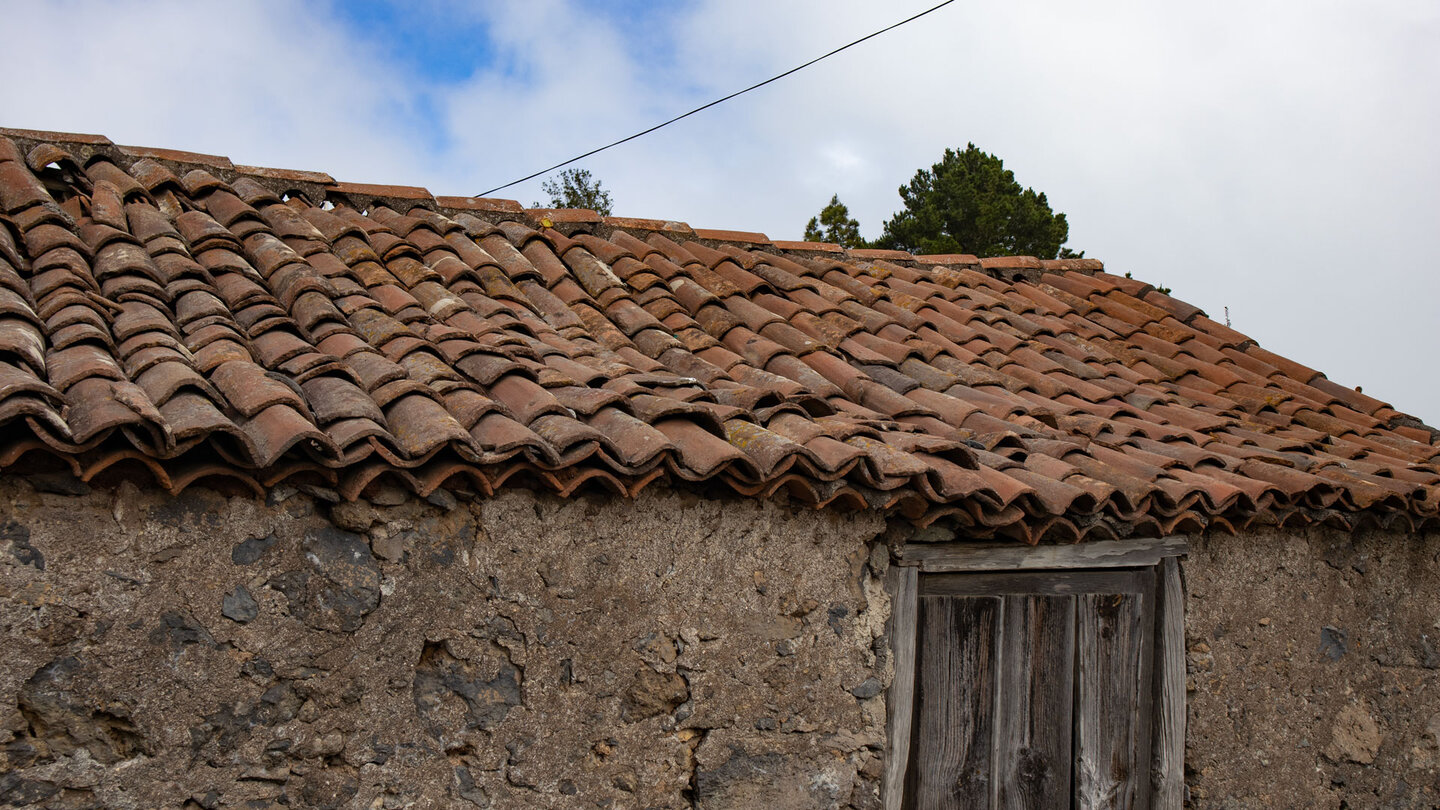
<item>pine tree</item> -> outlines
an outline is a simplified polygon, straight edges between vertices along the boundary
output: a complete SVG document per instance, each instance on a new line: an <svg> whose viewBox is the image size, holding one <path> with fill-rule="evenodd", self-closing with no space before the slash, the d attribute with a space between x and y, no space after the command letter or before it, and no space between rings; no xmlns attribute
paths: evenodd
<svg viewBox="0 0 1440 810"><path fill-rule="evenodd" d="M927 170L918 170L911 182L898 190L906 207L885 223L883 234L874 244L879 247L925 254L968 253L982 256L1029 255L1047 259L1058 256L1069 234L1065 215L1053 213L1044 194L1021 186L999 158L977 149L972 142L963 152L947 148L941 161ZM1066 249L1066 256L1082 255Z"/></svg>
<svg viewBox="0 0 1440 810"><path fill-rule="evenodd" d="M849 216L848 208L840 202L837 195L833 195L830 203L824 207L817 217L812 217L805 227L804 240L814 242L827 242L849 248L864 247L868 245L860 234L858 221Z"/></svg>

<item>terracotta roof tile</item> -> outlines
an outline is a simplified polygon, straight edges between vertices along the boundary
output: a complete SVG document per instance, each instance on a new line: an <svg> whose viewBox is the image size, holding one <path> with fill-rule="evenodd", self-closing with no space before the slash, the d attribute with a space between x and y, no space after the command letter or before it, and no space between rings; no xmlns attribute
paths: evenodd
<svg viewBox="0 0 1440 810"><path fill-rule="evenodd" d="M771 243L776 249L791 251L811 251L825 253L841 254L845 252L845 248L836 244L819 242L780 240L776 240Z"/></svg>
<svg viewBox="0 0 1440 810"><path fill-rule="evenodd" d="M96 145L114 145L111 140L101 135L69 133L50 131L10 128L0 128L0 134L12 138L46 142L71 143L78 143Z"/></svg>
<svg viewBox="0 0 1440 810"><path fill-rule="evenodd" d="M375 184L341 182L336 184L332 187L334 191L344 194L352 194L360 196L387 197L406 199L432 199L430 192L426 189L421 187Z"/></svg>
<svg viewBox="0 0 1440 810"><path fill-rule="evenodd" d="M694 229L695 238L724 242L748 244L767 245L771 244L769 237L762 233L728 230Z"/></svg>
<svg viewBox="0 0 1440 810"><path fill-rule="evenodd" d="M224 169L231 169L235 167L227 157L169 149L120 145L119 150L127 155L134 157L146 157L156 160L163 160L184 163L197 163Z"/></svg>
<svg viewBox="0 0 1440 810"><path fill-rule="evenodd" d="M1433 525L1440 496L1440 431L1272 352L1142 281L1104 273L1099 261L929 256L770 240L761 233L697 230L677 221L604 218L584 210L522 209L515 201L440 197L420 188L336 183L326 174L232 166L223 158L134 147L111 148L105 139L5 129L0 147L0 403L0 465L40 451L56 455L83 476L125 464L171 491L222 474L258 491L290 476L320 476L351 498L385 477L425 493L457 476L482 493L527 477L566 495L589 481L628 495L658 479L715 481L757 498L783 489L807 502L893 510L922 524L951 519L972 534L1039 540L1343 517L1349 523L1401 514L1415 525ZM31 163L90 161L65 209L32 172ZM297 184L350 196L368 212L285 195ZM185 461L203 444L225 463ZM232 186L197 165L237 178Z"/></svg>

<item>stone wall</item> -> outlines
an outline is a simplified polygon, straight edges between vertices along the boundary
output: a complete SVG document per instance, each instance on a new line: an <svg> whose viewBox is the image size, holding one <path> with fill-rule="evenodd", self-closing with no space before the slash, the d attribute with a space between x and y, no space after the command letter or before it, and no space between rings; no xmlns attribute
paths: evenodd
<svg viewBox="0 0 1440 810"><path fill-rule="evenodd" d="M870 552L883 524L877 517L651 489L633 502L605 497L562 500L521 491L459 504L443 493L427 502L385 491L367 503L331 505L323 492L275 491L267 502L194 489L174 498L122 487L94 491L67 478L0 481L0 601L0 805L81 808L703 807L834 808L876 806L889 666L881 630L889 609L877 576L887 556Z"/></svg>
<svg viewBox="0 0 1440 810"><path fill-rule="evenodd" d="M880 518L654 489L631 501L602 497L563 500L522 491L461 503L443 493L427 501L384 490L365 503L335 504L324 491L276 490L266 502L196 489L174 498L131 488L93 490L64 477L0 481L0 755L0 807L109 808L692 807L875 808L884 742L884 689L889 679ZM1310 529L1199 537L1186 563L1189 714L1186 781L1195 807L1411 807L1440 805L1440 536Z"/></svg>
<svg viewBox="0 0 1440 810"><path fill-rule="evenodd" d="M1187 776L1193 807L1225 808L1408 808L1440 806L1440 535L1416 536L1393 532L1348 533L1319 528L1305 531L1277 530L1199 538L1184 568L1188 590L1187 630L1189 705Z"/></svg>

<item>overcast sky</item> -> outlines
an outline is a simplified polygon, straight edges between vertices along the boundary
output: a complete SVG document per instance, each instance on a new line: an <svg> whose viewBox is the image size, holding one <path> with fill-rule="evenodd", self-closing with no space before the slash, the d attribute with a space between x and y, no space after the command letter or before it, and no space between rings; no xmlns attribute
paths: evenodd
<svg viewBox="0 0 1440 810"><path fill-rule="evenodd" d="M1435 0L1169 3L960 2L788 78L582 163L612 191L617 215L681 219L696 227L761 231L776 239L799 239L805 222L837 192L872 238L900 204L896 188L951 148L971 142L994 154L1070 219L1070 247L1105 261L1108 270L1164 285L1265 345L1440 426L1440 41L1440 5ZM717 0L676 4L527 2L296 3L0 2L6 26L7 81L0 88L0 125L104 134L117 142L221 154L241 163L326 171L343 181L423 185L439 196L476 194L768 77L939 1ZM542 197L538 179L498 194L529 204Z"/></svg>

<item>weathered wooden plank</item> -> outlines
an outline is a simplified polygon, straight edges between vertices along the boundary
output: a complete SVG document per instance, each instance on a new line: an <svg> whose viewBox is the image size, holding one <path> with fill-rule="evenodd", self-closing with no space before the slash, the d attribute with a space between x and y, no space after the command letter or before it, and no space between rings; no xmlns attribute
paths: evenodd
<svg viewBox="0 0 1440 810"><path fill-rule="evenodd" d="M1154 568L1144 571L1145 588L1140 600L1140 616L1136 630L1139 635L1139 674L1136 688L1139 699L1139 710L1131 717L1137 731L1134 753L1133 781L1135 785L1135 799L1133 807L1145 810L1151 809L1150 767L1152 756L1152 744L1154 703L1154 664L1156 637L1153 629L1156 623L1155 608L1156 578Z"/></svg>
<svg viewBox="0 0 1440 810"><path fill-rule="evenodd" d="M1074 646L1075 596L1008 596L1004 598L1002 627L998 643L995 756L996 765L994 807L1033 810L1069 807L1071 794Z"/></svg>
<svg viewBox="0 0 1440 810"><path fill-rule="evenodd" d="M925 574L963 571L1130 567L1145 567L1157 565L1161 559L1186 553L1189 544L1184 536L1172 536L1164 538L1090 542L1067 545L1026 546L1019 544L971 544L967 543L913 544L902 548L902 557L906 562L917 561Z"/></svg>
<svg viewBox="0 0 1440 810"><path fill-rule="evenodd" d="M1156 810L1178 810L1183 806L1184 785L1183 764L1186 716L1185 693L1184 598L1179 562L1172 557L1161 561L1158 589L1158 653L1156 657L1155 698L1155 725L1152 768L1152 807Z"/></svg>
<svg viewBox="0 0 1440 810"><path fill-rule="evenodd" d="M1153 618L1146 593L1088 593L1077 598L1077 686L1076 691L1074 789L1075 807L1085 810L1100 808L1138 808L1148 805L1150 753L1145 712L1151 690L1144 658L1147 637L1153 639Z"/></svg>
<svg viewBox="0 0 1440 810"><path fill-rule="evenodd" d="M1088 593L1138 593L1145 587L1143 575L1145 569L1112 569L1114 570L1042 573L1035 572L1013 573L972 573L927 575L920 578L920 597L950 595L1070 595Z"/></svg>
<svg viewBox="0 0 1440 810"><path fill-rule="evenodd" d="M891 566L887 573L887 587L891 596L891 612L890 633L893 661L893 677L887 698L888 728L884 780L882 784L883 807L889 810L900 810L903 801L905 774L909 762L916 675L915 667L917 628L917 589L918 571L912 567Z"/></svg>
<svg viewBox="0 0 1440 810"><path fill-rule="evenodd" d="M928 810L958 810L988 806L991 792L993 739L994 645L1000 600L992 597L920 597L916 715L911 760L906 782L906 806Z"/></svg>

